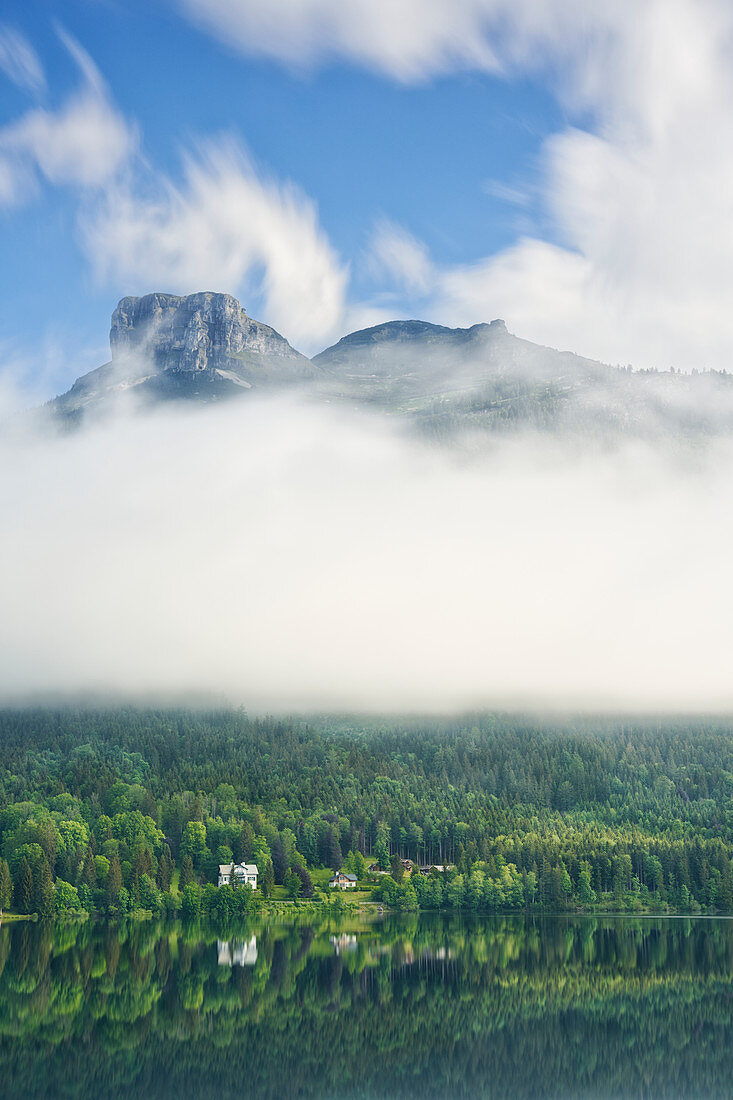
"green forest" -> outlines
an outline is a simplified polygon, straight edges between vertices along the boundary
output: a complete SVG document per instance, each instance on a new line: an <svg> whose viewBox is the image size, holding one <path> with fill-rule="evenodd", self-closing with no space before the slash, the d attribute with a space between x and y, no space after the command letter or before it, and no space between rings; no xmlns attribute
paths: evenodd
<svg viewBox="0 0 733 1100"><path fill-rule="evenodd" d="M359 898L393 910L651 912L713 913L733 911L733 737L725 721L644 721L576 719L563 723L487 714L447 720L351 718L255 719L238 710L70 709L9 709L0 713L0 907L45 918L90 913L118 918L135 911L228 921L284 898L325 905L330 898L324 869L350 868L359 878ZM258 864L259 889L216 887L218 865L233 860ZM417 865L405 873L403 859Z"/></svg>

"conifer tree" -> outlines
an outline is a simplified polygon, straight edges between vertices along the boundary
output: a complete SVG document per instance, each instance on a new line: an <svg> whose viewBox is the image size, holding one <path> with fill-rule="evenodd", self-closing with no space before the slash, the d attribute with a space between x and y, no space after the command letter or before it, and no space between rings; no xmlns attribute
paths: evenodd
<svg viewBox="0 0 733 1100"><path fill-rule="evenodd" d="M404 877L404 870L400 856L396 852L392 857L390 865L390 872L392 877L397 883L401 883Z"/></svg>
<svg viewBox="0 0 733 1100"><path fill-rule="evenodd" d="M272 863L268 860L259 879L259 884L263 897L270 897L274 883L274 875Z"/></svg>
<svg viewBox="0 0 733 1100"><path fill-rule="evenodd" d="M156 875L156 884L160 890L167 891L170 885L173 867L168 847L165 844L158 862L158 867Z"/></svg>
<svg viewBox="0 0 733 1100"><path fill-rule="evenodd" d="M44 856L37 863L33 876L33 909L41 918L47 918L52 915L54 902L54 889L51 869L48 859Z"/></svg>
<svg viewBox="0 0 733 1100"><path fill-rule="evenodd" d="M252 827L249 822L245 822L235 843L235 855L238 862L251 862L254 849L254 833Z"/></svg>
<svg viewBox="0 0 733 1100"><path fill-rule="evenodd" d="M334 871L338 871L342 867L343 858L337 832L333 826L329 828L326 840L326 862Z"/></svg>
<svg viewBox="0 0 733 1100"><path fill-rule="evenodd" d="M108 904L113 904L117 901L122 885L122 876L119 858L117 855L113 855L110 861L110 865L107 877L107 882L106 891Z"/></svg>
<svg viewBox="0 0 733 1100"><path fill-rule="evenodd" d="M13 886L9 866L6 860L0 858L0 910L4 910L9 908L12 902Z"/></svg>
<svg viewBox="0 0 733 1100"><path fill-rule="evenodd" d="M97 878L96 867L92 850L90 845L87 849L81 874L81 882L91 889L95 888L97 884Z"/></svg>
<svg viewBox="0 0 733 1100"><path fill-rule="evenodd" d="M288 862L281 836L277 835L271 847L272 863L275 883L279 885L283 885L288 869Z"/></svg>
<svg viewBox="0 0 733 1100"><path fill-rule="evenodd" d="M179 879L179 889L181 892L188 886L194 883L195 879L194 873L193 862L190 855L187 854L183 857Z"/></svg>
<svg viewBox="0 0 733 1100"><path fill-rule="evenodd" d="M292 873L299 877L301 886L300 891L300 897L306 899L314 898L314 888L311 878L306 869L298 864L295 864L292 869Z"/></svg>
<svg viewBox="0 0 733 1100"><path fill-rule="evenodd" d="M27 860L24 856L20 863L14 879L13 904L14 909L20 913L29 913L31 910L31 906L33 894L33 882L32 873Z"/></svg>

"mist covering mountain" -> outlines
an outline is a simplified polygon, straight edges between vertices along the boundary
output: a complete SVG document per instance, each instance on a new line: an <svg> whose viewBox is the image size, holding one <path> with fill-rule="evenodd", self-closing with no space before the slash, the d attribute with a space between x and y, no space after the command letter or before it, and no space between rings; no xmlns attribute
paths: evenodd
<svg viewBox="0 0 733 1100"><path fill-rule="evenodd" d="M351 333L309 360L274 329L249 317L236 299L226 294L203 292L181 297L160 293L122 299L113 314L110 333L111 361L83 376L46 407L56 421L66 426L111 408L122 399L157 405L173 401L216 402L257 392L296 392L320 402L346 403L410 421L422 434L439 439L524 428L573 435L695 437L733 432L733 377L724 372L633 371L630 367L616 367L526 341L510 333L502 319L465 328L450 328L416 320L395 320Z"/></svg>
<svg viewBox="0 0 733 1100"><path fill-rule="evenodd" d="M417 321L395 321L353 333L310 360L224 295L123 299L113 317L110 362L81 379L32 424L0 432L0 509L5 518L0 550L0 698L21 701L38 696L224 698L263 711L451 712L488 706L604 710L731 710L733 600L728 549L733 535L730 496L733 467L731 379L726 375L631 372L532 344L511 334L501 321L454 330Z"/></svg>

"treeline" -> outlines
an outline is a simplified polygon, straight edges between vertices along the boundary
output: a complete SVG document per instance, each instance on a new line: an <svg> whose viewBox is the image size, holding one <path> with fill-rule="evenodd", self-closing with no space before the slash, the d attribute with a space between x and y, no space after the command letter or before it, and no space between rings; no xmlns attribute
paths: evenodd
<svg viewBox="0 0 733 1100"><path fill-rule="evenodd" d="M127 710L0 711L0 905L28 912L163 910L213 908L247 911L255 901L247 892L214 890L218 865L232 860L258 863L263 895L282 885L290 897L313 897L312 868L341 868L349 853L367 855L395 873L379 887L385 903L403 908L464 908L476 910L598 908L733 911L733 740L727 723L574 722L556 726L493 715L453 721L322 720L317 722L253 720L240 711ZM444 875L401 877L398 857L454 868Z"/></svg>

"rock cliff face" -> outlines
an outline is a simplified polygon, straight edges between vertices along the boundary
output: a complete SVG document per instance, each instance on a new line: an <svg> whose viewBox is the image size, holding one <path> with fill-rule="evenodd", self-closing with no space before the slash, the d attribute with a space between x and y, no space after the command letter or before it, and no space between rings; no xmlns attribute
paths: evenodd
<svg viewBox="0 0 733 1100"><path fill-rule="evenodd" d="M156 402L174 399L192 399L203 403L224 399L251 389L267 389L311 383L321 372L272 328L249 317L238 301L229 294L202 292L185 296L157 293L122 299L113 313L110 334L112 361L78 379L68 392L52 402L51 412L66 419L77 420L87 412L104 409L124 395L143 401Z"/></svg>
<svg viewBox="0 0 733 1100"><path fill-rule="evenodd" d="M198 373L241 369L242 357L261 356L282 360L283 364L306 364L307 360L273 329L249 317L236 299L228 294L204 292L181 297L159 293L123 298L113 313L110 334L110 342L113 363L138 358L152 364L161 371Z"/></svg>

